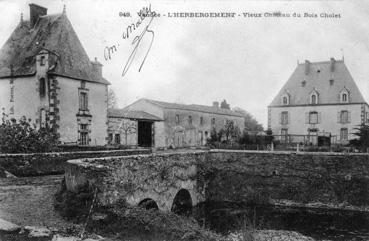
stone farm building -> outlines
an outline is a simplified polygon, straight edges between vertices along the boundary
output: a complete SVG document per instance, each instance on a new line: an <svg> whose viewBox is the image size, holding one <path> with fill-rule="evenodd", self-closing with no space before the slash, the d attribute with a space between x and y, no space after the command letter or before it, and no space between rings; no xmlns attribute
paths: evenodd
<svg viewBox="0 0 369 241"><path fill-rule="evenodd" d="M214 101L213 106L196 105L194 104L189 105L185 104L170 103L148 99L141 99L122 109L109 109L109 136L112 144L123 143L127 140L129 145L160 147L192 147L205 145L207 138L209 138L213 127L218 131L223 128L227 120L234 122L242 131L244 127L244 117L240 114L230 110L219 107L219 103ZM129 132L125 131L128 126L133 126ZM129 136L125 138L127 132Z"/></svg>
<svg viewBox="0 0 369 241"><path fill-rule="evenodd" d="M0 107L9 117L18 119L23 116L30 118L40 127L47 125L55 127L60 136L60 141L65 144L94 145L105 145L107 137L107 87L109 83L102 75L102 66L96 59L91 62L66 15L65 9L59 14L47 15L47 9L35 4L30 4L30 21L24 21L22 16L18 25L0 51Z"/></svg>
<svg viewBox="0 0 369 241"><path fill-rule="evenodd" d="M369 122L369 107L359 90L352 77L343 60L336 60L332 57L330 61L318 62L310 62L306 60L305 63L299 63L295 70L269 106L268 109L268 128L271 128L274 135L281 135L279 138L283 141L290 141L294 139L299 142L306 142L316 144L324 143L329 144L333 142L339 144L347 144L349 140L355 138L354 132L358 125Z"/></svg>

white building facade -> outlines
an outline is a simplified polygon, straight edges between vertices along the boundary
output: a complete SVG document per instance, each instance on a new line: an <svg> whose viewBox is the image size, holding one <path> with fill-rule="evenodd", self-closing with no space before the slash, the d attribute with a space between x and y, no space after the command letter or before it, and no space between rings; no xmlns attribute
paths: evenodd
<svg viewBox="0 0 369 241"><path fill-rule="evenodd" d="M336 60L332 58L330 61L312 63L306 60L305 63L299 64L289 79L268 107L268 128L283 141L293 141L317 144L319 136L329 137L331 143L342 144L347 144L349 140L357 138L354 134L361 123L369 123L369 107L359 90L348 70L343 60Z"/></svg>
<svg viewBox="0 0 369 241"><path fill-rule="evenodd" d="M91 61L85 51L64 11L59 14L47 15L47 8L30 3L30 20L26 22L22 19L0 51L0 110L11 119L19 119L24 116L38 127L48 126L54 128L59 135L61 144L86 145L105 145L107 140L107 89L109 82L102 77L102 66L97 60Z"/></svg>

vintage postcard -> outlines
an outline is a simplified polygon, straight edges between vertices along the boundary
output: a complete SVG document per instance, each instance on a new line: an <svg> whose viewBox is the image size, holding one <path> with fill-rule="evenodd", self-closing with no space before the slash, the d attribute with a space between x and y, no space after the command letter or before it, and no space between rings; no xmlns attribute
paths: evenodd
<svg viewBox="0 0 369 241"><path fill-rule="evenodd" d="M369 2L365 0L299 0L231 1L187 0L180 1L82 0L0 0L0 240L191 240L369 240L369 234L369 106L367 102L369 95Z"/></svg>

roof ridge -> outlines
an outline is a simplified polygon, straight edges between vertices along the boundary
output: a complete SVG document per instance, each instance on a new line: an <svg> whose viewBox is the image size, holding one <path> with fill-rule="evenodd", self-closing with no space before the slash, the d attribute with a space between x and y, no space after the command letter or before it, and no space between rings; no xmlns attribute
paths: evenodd
<svg viewBox="0 0 369 241"><path fill-rule="evenodd" d="M241 116L243 115L230 109L219 108L215 108L215 107L210 105L190 104L182 104L171 102L160 101L144 98L141 100L145 100L155 105L168 109L185 109L193 111L204 112L210 113L225 114L236 116ZM202 109L195 109L196 107L199 108L204 108ZM172 105L177 105L175 106L170 106Z"/></svg>
<svg viewBox="0 0 369 241"><path fill-rule="evenodd" d="M53 17L58 16L59 17L65 15L62 13L55 13L51 14L48 14L40 16L38 17L40 18Z"/></svg>
<svg viewBox="0 0 369 241"><path fill-rule="evenodd" d="M329 64L332 62L329 60L327 61L319 61L313 62L309 61L309 64ZM344 63L344 60L340 59L341 60L336 60L335 58L335 63ZM305 62L301 62L301 64L299 61L298 65L305 65Z"/></svg>

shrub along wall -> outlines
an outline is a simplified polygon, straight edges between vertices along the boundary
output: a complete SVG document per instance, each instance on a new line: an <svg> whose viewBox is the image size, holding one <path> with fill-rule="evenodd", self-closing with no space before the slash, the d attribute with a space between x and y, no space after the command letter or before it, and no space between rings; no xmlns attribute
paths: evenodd
<svg viewBox="0 0 369 241"><path fill-rule="evenodd" d="M150 149L128 149L126 150L93 151L65 152L45 153L23 154L0 154L0 169L2 168L11 173L17 176L37 176L55 174L60 174L64 173L64 166L67 160L74 159L89 158L93 158L111 156L120 156L140 154L145 154L150 153Z"/></svg>

